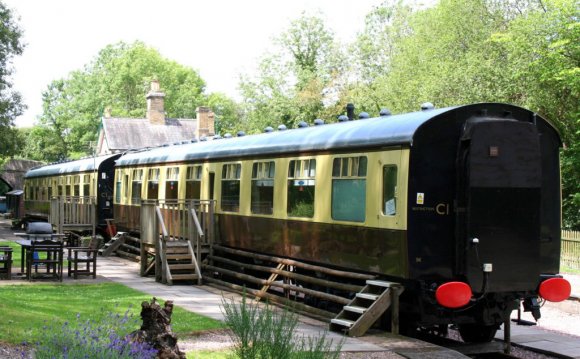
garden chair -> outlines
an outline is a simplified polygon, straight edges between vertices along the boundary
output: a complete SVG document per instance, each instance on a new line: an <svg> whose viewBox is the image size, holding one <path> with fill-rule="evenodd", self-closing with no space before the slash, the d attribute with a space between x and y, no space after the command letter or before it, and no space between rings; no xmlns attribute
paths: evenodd
<svg viewBox="0 0 580 359"><path fill-rule="evenodd" d="M0 247L0 276L4 277L9 280L11 279L12 263L12 248L8 247Z"/></svg>
<svg viewBox="0 0 580 359"><path fill-rule="evenodd" d="M98 252L98 247L99 241L98 237L91 237L91 238L87 246L77 247L67 247L68 255L67 254L68 267L68 277L72 275L74 279L77 279L79 275L90 275L94 278L96 278L96 268Z"/></svg>

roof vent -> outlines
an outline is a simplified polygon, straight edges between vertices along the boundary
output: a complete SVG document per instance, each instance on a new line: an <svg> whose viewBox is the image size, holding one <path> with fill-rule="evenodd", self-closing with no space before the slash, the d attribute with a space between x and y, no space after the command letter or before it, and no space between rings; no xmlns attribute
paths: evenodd
<svg viewBox="0 0 580 359"><path fill-rule="evenodd" d="M359 115L359 119L366 119L370 118L370 115L366 112L361 112Z"/></svg>
<svg viewBox="0 0 580 359"><path fill-rule="evenodd" d="M354 104L350 103L349 102L346 106L347 116L349 121L351 121L355 119L355 115L354 112L355 108Z"/></svg>
<svg viewBox="0 0 580 359"><path fill-rule="evenodd" d="M202 141L206 141L209 139L205 136L203 136L198 140Z"/></svg>
<svg viewBox="0 0 580 359"><path fill-rule="evenodd" d="M307 123L303 121L300 121L298 124L298 128L305 128L309 127Z"/></svg>
<svg viewBox="0 0 580 359"><path fill-rule="evenodd" d="M228 139L233 137L232 134L228 133L227 132L224 136L224 138Z"/></svg>
<svg viewBox="0 0 580 359"><path fill-rule="evenodd" d="M341 122L345 122L349 120L349 118L345 115L342 115L338 116L338 121Z"/></svg>
<svg viewBox="0 0 580 359"><path fill-rule="evenodd" d="M274 129L270 126L269 126L265 128L264 131L266 133L270 133L274 131Z"/></svg>
<svg viewBox="0 0 580 359"><path fill-rule="evenodd" d="M422 104L421 105L421 110L423 111L427 110L431 110L435 108L435 106L430 102L426 102Z"/></svg>
<svg viewBox="0 0 580 359"><path fill-rule="evenodd" d="M288 129L287 128L285 125L282 124L278 126L278 130L280 131L284 131Z"/></svg>
<svg viewBox="0 0 580 359"><path fill-rule="evenodd" d="M391 111L388 109L384 108L380 110L380 116L383 117L389 116L391 115Z"/></svg>
<svg viewBox="0 0 580 359"><path fill-rule="evenodd" d="M324 125L324 120L320 119L315 119L314 121L314 125L317 126Z"/></svg>

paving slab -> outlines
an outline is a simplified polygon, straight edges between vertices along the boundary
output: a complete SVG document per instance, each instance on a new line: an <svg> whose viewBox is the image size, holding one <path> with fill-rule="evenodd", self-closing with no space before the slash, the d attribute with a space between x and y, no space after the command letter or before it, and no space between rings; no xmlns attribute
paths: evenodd
<svg viewBox="0 0 580 359"><path fill-rule="evenodd" d="M540 352L553 355L555 354L563 358L567 358L580 359L580 338L559 333L547 331L537 326L531 326L517 325L513 322L510 328L511 334L511 342L516 345L533 348ZM496 335L496 339L503 340L504 336L503 325Z"/></svg>

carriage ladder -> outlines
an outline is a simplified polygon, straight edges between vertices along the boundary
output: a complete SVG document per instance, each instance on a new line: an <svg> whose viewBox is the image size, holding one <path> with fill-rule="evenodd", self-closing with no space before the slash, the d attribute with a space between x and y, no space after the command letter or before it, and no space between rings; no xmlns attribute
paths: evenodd
<svg viewBox="0 0 580 359"><path fill-rule="evenodd" d="M110 256L114 252L125 242L126 234L125 232L117 232L108 242L104 244L104 246L100 249L99 249L98 253L103 256Z"/></svg>
<svg viewBox="0 0 580 359"><path fill-rule="evenodd" d="M398 283L376 280L367 280L366 284L360 292L352 299L334 319L331 318L330 329L334 331L343 332L352 337L358 337L364 335L369 328L376 322L387 309L391 308L391 332L398 335L399 313L399 306L398 301L400 294L404 291L404 287Z"/></svg>

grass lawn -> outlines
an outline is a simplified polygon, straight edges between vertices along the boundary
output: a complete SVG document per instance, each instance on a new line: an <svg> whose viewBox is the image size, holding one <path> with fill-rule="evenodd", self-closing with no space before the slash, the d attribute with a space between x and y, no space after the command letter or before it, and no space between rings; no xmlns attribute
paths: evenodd
<svg viewBox="0 0 580 359"><path fill-rule="evenodd" d="M142 301L151 301L151 296L116 283L102 283L98 284L80 284L70 285L56 284L6 285L0 286L0 312L2 316L0 323L0 341L15 344L25 342L35 343L42 334L43 327L59 325L67 321L73 323L77 321L77 314L82 321L91 320L100 321L111 312L118 313L122 315L128 310L139 319ZM195 332L211 329L224 328L224 324L218 321L174 307L172 318L172 330L181 338Z"/></svg>
<svg viewBox="0 0 580 359"><path fill-rule="evenodd" d="M233 352L229 350L221 351L210 351L204 350L202 351L198 351L190 352L186 353L186 355L187 359L225 359L232 358L233 354Z"/></svg>

